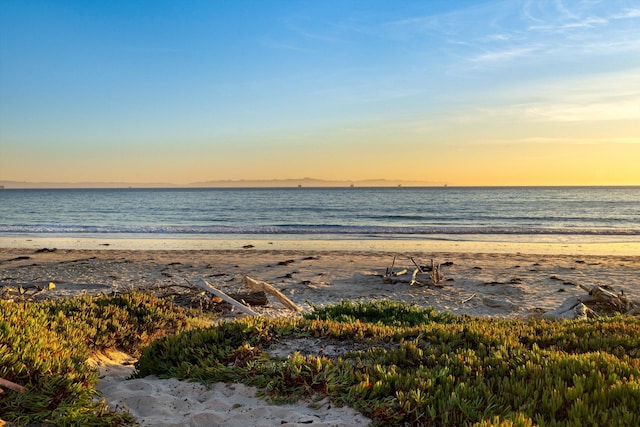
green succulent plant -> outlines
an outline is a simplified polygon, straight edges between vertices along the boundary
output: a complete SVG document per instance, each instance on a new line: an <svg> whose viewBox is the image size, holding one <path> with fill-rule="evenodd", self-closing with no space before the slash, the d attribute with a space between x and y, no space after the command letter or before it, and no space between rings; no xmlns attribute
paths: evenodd
<svg viewBox="0 0 640 427"><path fill-rule="evenodd" d="M276 402L297 400L302 396L329 396L336 405L350 405L373 419L375 425L450 426L506 426L640 425L640 318L620 316L577 321L505 320L454 315L388 301L369 303L342 302L333 306L317 307L303 318L247 318L220 322L212 326L192 328L184 312L167 301L143 294L134 293L112 297L83 297L44 303L12 303L0 301L0 377L25 385L27 393L0 393L0 411L3 419L19 424L86 425L131 425L136 423L127 413L112 411L95 396L96 372L85 363L91 353L115 347L140 355L135 375L186 378L208 383L222 381L256 385L265 398ZM272 349L309 341L311 348L291 350L288 355L272 355ZM334 353L324 352L325 347L339 348Z"/></svg>
<svg viewBox="0 0 640 427"><path fill-rule="evenodd" d="M457 426L606 425L637 425L640 421L640 363L637 352L640 345L640 322L634 317L618 317L581 321L558 322L487 319L436 313L432 310L386 301L371 303L343 302L334 306L317 308L302 319L247 318L163 338L145 348L137 366L139 376L154 374L168 377L191 378L204 382L238 381L259 387L266 398L276 401L286 401L316 394L330 396L336 404L352 406L373 419L375 425ZM332 358L319 354L303 354L295 351L286 357L270 357L268 351L273 344L306 337L315 340L321 348L325 342L344 347L346 351Z"/></svg>

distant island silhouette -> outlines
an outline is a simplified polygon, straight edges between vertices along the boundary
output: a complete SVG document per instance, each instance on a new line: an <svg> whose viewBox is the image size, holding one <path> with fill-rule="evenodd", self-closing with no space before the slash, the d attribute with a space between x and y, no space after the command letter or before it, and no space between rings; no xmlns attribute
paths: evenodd
<svg viewBox="0 0 640 427"><path fill-rule="evenodd" d="M165 183L100 182L37 182L0 180L0 188L12 189L83 188L273 188L297 187L301 188L312 187L318 188L323 187L404 187L435 186L443 186L443 182L401 180L381 179L351 180L328 180L312 178L288 179L250 180L215 180L189 183L185 184Z"/></svg>

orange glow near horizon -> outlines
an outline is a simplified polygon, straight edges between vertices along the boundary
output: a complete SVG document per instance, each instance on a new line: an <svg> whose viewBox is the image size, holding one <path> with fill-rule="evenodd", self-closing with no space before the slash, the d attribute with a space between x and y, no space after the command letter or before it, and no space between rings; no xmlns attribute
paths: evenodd
<svg viewBox="0 0 640 427"><path fill-rule="evenodd" d="M374 2L255 2L250 9L234 2L196 2L177 9L148 2L60 2L3 2L0 18L0 181L75 183L187 184L223 180L273 180L310 178L340 181L382 179L436 185L483 186L640 185L640 7L624 2L413 2L398 9L395 0Z"/></svg>

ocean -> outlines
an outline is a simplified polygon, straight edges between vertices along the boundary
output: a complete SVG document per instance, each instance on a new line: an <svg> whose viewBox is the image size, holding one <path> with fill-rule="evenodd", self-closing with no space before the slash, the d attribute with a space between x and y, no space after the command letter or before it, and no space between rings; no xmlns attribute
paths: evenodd
<svg viewBox="0 0 640 427"><path fill-rule="evenodd" d="M182 238L217 239L245 237L263 239L387 239L531 242L640 242L640 187L437 187L355 188L164 189L0 189L0 237L53 237L158 238L163 239Z"/></svg>

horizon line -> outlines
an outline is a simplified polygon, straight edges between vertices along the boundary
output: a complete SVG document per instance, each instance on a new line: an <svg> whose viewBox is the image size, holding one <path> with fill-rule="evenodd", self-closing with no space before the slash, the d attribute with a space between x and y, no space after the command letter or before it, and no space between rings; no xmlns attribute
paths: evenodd
<svg viewBox="0 0 640 427"><path fill-rule="evenodd" d="M640 187L640 184L510 184L488 185L458 184L439 183L402 180L373 179L361 180L328 180L304 178L308 181L312 181L317 184L303 185L304 179L258 180L219 180L181 184L144 182L140 183L118 182L39 182L0 180L0 190L40 189L148 189L289 189L300 188L304 189L361 188L564 188L573 188ZM292 182L288 185L282 185L284 182ZM262 183L264 185L250 185L252 184Z"/></svg>

